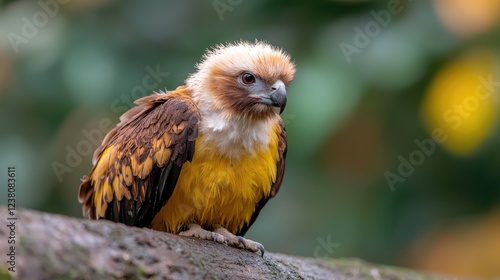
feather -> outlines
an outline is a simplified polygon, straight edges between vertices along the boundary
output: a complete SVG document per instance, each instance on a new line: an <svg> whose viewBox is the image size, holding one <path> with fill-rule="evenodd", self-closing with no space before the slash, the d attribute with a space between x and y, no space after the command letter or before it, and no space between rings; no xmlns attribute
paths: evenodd
<svg viewBox="0 0 500 280"><path fill-rule="evenodd" d="M269 195L264 197L260 199L256 206L253 214L248 222L238 231L237 235L243 236L253 224L257 218L261 210L271 198L272 198L276 195L280 188L284 177L285 169L285 165L287 150L286 132L283 121L282 122L281 118L276 128L278 136L278 156L276 177L273 178L274 180L271 186L271 190Z"/></svg>

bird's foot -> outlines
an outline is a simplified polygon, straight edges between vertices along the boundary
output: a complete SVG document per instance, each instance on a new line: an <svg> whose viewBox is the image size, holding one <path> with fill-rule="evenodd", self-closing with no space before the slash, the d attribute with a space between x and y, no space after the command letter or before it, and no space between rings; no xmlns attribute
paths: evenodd
<svg viewBox="0 0 500 280"><path fill-rule="evenodd" d="M229 246L247 250L253 252L258 252L263 257L265 250L263 245L259 243L233 234L223 227L219 226L213 232L203 229L200 225L192 223L188 225L188 230L180 232L179 235L182 236L193 237L205 240L209 240L228 245Z"/></svg>
<svg viewBox="0 0 500 280"><path fill-rule="evenodd" d="M214 231L214 233L218 234L224 237L226 241L226 244L232 247L234 247L244 249L248 251L255 252L259 252L259 253L263 258L265 250L264 246L260 243L247 239L244 238L240 236L237 236L233 234L223 227L219 226Z"/></svg>
<svg viewBox="0 0 500 280"><path fill-rule="evenodd" d="M211 240L219 243L226 244L226 242L225 237L218 233L214 232L208 231L202 228L197 224L192 223L188 225L188 230L180 232L179 235L182 236L193 237L205 240Z"/></svg>

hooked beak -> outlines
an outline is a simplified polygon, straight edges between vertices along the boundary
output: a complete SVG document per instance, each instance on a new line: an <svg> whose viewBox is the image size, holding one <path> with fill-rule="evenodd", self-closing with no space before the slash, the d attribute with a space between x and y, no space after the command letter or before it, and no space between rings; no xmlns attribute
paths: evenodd
<svg viewBox="0 0 500 280"><path fill-rule="evenodd" d="M275 106L280 108L280 114L283 112L286 106L287 101L286 90L284 83L280 80L279 80L271 86L271 91L268 95L264 96L260 96L260 102L269 105Z"/></svg>

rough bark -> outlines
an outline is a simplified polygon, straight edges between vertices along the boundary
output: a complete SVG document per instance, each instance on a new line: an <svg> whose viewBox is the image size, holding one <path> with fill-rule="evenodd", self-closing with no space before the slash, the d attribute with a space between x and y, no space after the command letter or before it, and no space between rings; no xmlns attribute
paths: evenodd
<svg viewBox="0 0 500 280"><path fill-rule="evenodd" d="M182 237L142 228L131 227L106 221L91 221L24 209L16 211L17 220L15 222L16 257L15 272L8 271L9 264L5 261L11 245L7 241L11 231L5 224L0 227L0 246L2 258L0 265L0 279L108 279L376 279L445 279L404 269L385 266L373 265L357 259L316 259L290 256L267 252L263 258L256 254L222 245L214 242ZM7 209L0 206L0 217L7 225Z"/></svg>

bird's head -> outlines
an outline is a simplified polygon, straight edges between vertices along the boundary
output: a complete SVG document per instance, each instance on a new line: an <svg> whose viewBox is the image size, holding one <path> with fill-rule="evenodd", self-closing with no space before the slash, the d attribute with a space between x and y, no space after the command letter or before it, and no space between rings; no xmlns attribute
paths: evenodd
<svg viewBox="0 0 500 280"><path fill-rule="evenodd" d="M281 113L285 108L287 100L287 86L293 79L295 72L295 66L290 60L290 56L280 49L259 40L254 43L244 42L218 46L206 52L202 60L197 66L198 71L190 76L187 81L187 85L193 92L194 97L203 105L226 113L232 116L242 116L254 118L264 118L275 112L273 107L278 107Z"/></svg>

